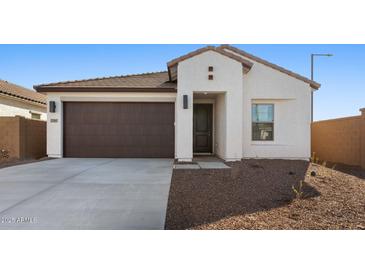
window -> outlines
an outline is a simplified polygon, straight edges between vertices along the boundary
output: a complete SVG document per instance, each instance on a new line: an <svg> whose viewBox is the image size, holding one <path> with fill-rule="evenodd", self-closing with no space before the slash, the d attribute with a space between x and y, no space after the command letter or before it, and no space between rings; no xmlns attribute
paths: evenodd
<svg viewBox="0 0 365 274"><path fill-rule="evenodd" d="M253 104L252 107L252 141L274 141L274 104Z"/></svg>
<svg viewBox="0 0 365 274"><path fill-rule="evenodd" d="M31 119L35 119L40 120L41 118L41 114L31 112Z"/></svg>

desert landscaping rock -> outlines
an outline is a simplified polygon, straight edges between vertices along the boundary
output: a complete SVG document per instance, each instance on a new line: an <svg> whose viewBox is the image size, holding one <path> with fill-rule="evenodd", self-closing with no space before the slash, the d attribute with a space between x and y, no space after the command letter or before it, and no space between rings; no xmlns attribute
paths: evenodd
<svg viewBox="0 0 365 274"><path fill-rule="evenodd" d="M231 170L174 170L170 192L165 229L172 229L365 229L365 179L359 171L353 175L345 170L339 171L303 161L275 160L245 160L239 163L229 163ZM303 199L295 199L295 194L292 189L293 184L296 189L303 179ZM315 172L316 176L312 177L310 172Z"/></svg>

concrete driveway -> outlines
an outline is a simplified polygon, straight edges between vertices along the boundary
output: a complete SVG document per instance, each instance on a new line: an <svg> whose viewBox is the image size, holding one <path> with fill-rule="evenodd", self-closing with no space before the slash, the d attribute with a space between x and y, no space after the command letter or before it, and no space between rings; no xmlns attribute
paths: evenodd
<svg viewBox="0 0 365 274"><path fill-rule="evenodd" d="M76 159L66 158L39 162L0 169L0 229L163 229L164 227L167 203L172 173L173 159Z"/></svg>

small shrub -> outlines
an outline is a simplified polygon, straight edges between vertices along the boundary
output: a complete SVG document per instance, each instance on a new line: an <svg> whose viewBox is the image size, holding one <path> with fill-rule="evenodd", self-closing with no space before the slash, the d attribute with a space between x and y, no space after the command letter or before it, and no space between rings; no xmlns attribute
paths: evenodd
<svg viewBox="0 0 365 274"><path fill-rule="evenodd" d="M303 183L305 183L301 180L299 183L298 187L296 189L294 185L293 184L292 189L296 196L296 199L300 199L302 198L304 193L303 192Z"/></svg>
<svg viewBox="0 0 365 274"><path fill-rule="evenodd" d="M311 157L310 160L312 163L319 164L320 160L320 158L318 157L316 157L316 153L314 152L313 152Z"/></svg>

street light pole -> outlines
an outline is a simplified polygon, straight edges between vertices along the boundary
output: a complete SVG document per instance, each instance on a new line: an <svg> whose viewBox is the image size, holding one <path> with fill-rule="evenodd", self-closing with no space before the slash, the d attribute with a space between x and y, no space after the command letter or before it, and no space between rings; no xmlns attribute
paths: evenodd
<svg viewBox="0 0 365 274"><path fill-rule="evenodd" d="M319 56L331 57L334 55L332 54L311 54L311 81L314 81L314 57ZM311 91L311 122L313 122L313 96L314 98L313 88Z"/></svg>

